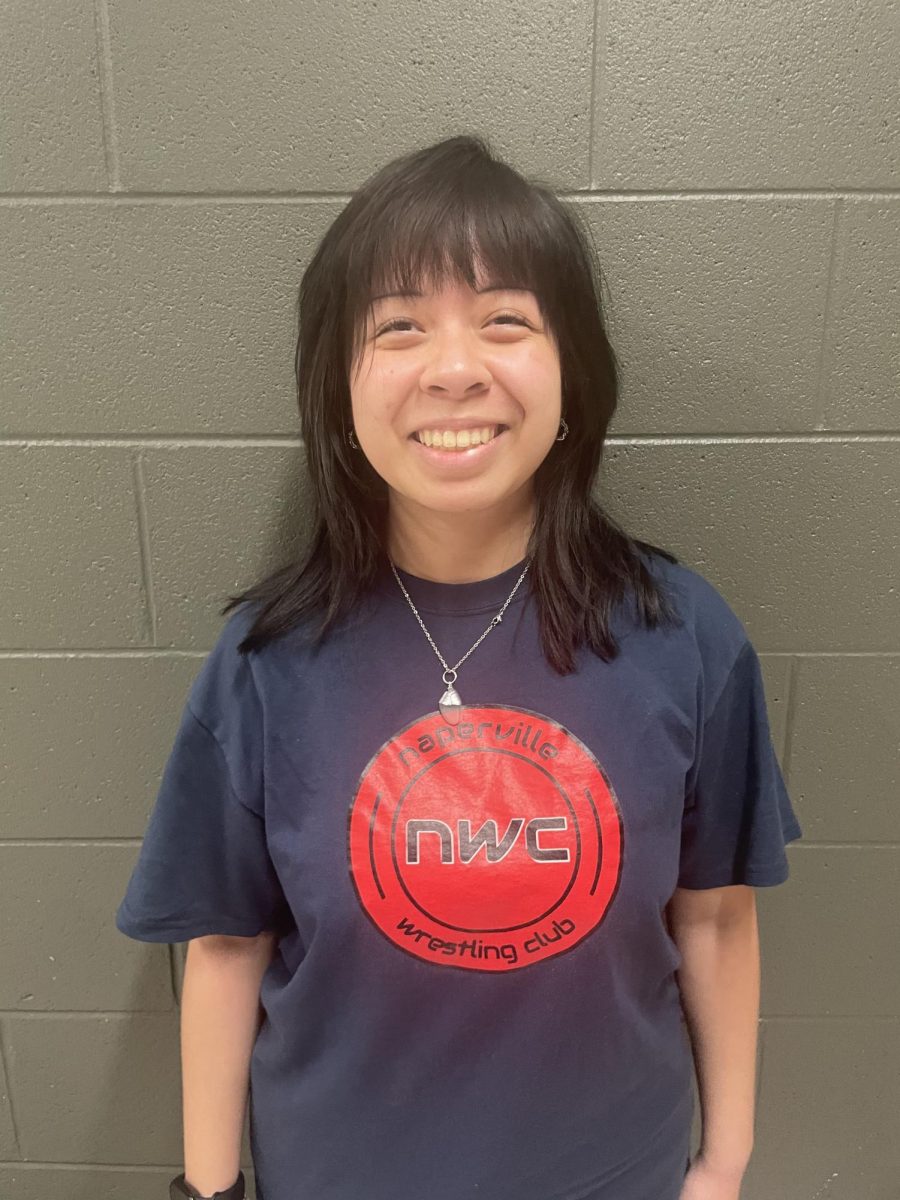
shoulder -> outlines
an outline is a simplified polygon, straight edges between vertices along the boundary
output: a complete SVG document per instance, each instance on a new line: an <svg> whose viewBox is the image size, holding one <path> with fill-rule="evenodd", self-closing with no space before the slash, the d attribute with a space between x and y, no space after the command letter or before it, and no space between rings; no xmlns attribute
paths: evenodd
<svg viewBox="0 0 900 1200"><path fill-rule="evenodd" d="M715 695L724 683L741 654L751 645L749 635L742 619L722 590L698 569L682 562L672 563L658 554L645 556L652 573L661 581L684 624L684 632L695 648L707 695Z"/></svg>
<svg viewBox="0 0 900 1200"><path fill-rule="evenodd" d="M191 686L188 698L188 706L197 718L214 730L234 707L238 705L245 709L254 705L256 688L254 679L253 652L246 654L241 652L240 645L254 624L259 605L245 602L229 613Z"/></svg>
<svg viewBox="0 0 900 1200"><path fill-rule="evenodd" d="M717 642L725 642L737 653L747 639L747 632L742 620L722 590L697 569L682 562L672 563L658 555L652 555L653 568L668 587L681 614L699 637L710 637Z"/></svg>

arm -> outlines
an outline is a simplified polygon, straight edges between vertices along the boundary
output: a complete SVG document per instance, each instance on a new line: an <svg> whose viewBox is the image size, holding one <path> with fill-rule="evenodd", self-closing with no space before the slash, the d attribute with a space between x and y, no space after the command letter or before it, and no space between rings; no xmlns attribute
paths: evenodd
<svg viewBox="0 0 900 1200"><path fill-rule="evenodd" d="M260 1022L259 991L262 977L275 949L275 934L264 933L256 937L206 936L189 941L181 1002L181 1045L185 1174L187 1181L207 1196L231 1186L239 1175L241 1142L248 1095L250 1057Z"/></svg>
<svg viewBox="0 0 900 1200"><path fill-rule="evenodd" d="M716 1168L742 1176L753 1149L756 1057L759 1012L760 964L755 892L751 886L737 885L704 890L676 889L668 908L671 931L683 960L677 976L696 1063L702 1115L701 1157Z"/></svg>

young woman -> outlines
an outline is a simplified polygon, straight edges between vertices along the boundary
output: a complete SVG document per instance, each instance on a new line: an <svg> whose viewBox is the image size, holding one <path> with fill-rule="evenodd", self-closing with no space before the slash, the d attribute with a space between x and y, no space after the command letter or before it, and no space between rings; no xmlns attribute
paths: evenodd
<svg viewBox="0 0 900 1200"><path fill-rule="evenodd" d="M787 879L785 844L802 836L771 743L759 659L740 620L712 584L664 550L628 535L603 510L593 490L617 396L617 365L602 319L599 271L586 227L547 187L526 181L474 137L456 137L389 163L357 192L327 232L302 279L297 364L300 416L315 524L303 557L241 594L191 689L136 866L115 920L124 935L152 942L190 941L181 1012L185 1166L170 1195L241 1197L240 1144L249 1084L251 1153L261 1200L736 1200L752 1145L759 960L753 889ZM696 1064L704 1124L700 1152L689 1162Z"/></svg>

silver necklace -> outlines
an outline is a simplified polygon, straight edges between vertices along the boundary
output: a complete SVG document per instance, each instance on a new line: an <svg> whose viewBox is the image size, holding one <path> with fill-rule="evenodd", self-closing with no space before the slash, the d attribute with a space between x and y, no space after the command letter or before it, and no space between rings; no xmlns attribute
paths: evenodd
<svg viewBox="0 0 900 1200"><path fill-rule="evenodd" d="M439 701L439 710L448 724L455 725L459 723L462 705L462 700L454 686L457 676L457 669L494 627L501 622L503 614L528 571L530 560L526 565L503 606L493 618L487 628L453 668L449 667L437 647L414 605L396 570L393 561L389 558L391 568L400 587L428 640L445 669L441 676L446 689Z"/></svg>

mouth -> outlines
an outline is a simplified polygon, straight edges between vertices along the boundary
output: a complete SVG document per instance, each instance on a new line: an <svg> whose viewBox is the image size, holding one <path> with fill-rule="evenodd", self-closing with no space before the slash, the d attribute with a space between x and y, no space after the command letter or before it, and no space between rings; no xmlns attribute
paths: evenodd
<svg viewBox="0 0 900 1200"><path fill-rule="evenodd" d="M408 439L412 444L413 450L427 464L437 469L450 471L480 464L489 460L504 446L509 427L505 425L497 425L495 434L486 442L466 447L456 448L432 445L428 446L420 440L417 432L410 435Z"/></svg>
<svg viewBox="0 0 900 1200"><path fill-rule="evenodd" d="M470 449L476 449L491 442L509 429L506 424L498 423L491 426L481 426L463 430L451 430L451 445L443 444L440 440L440 431L425 429L416 431L409 435L409 439L428 448L451 453L463 453ZM491 435L485 437L486 432ZM429 441L425 438L427 433Z"/></svg>

